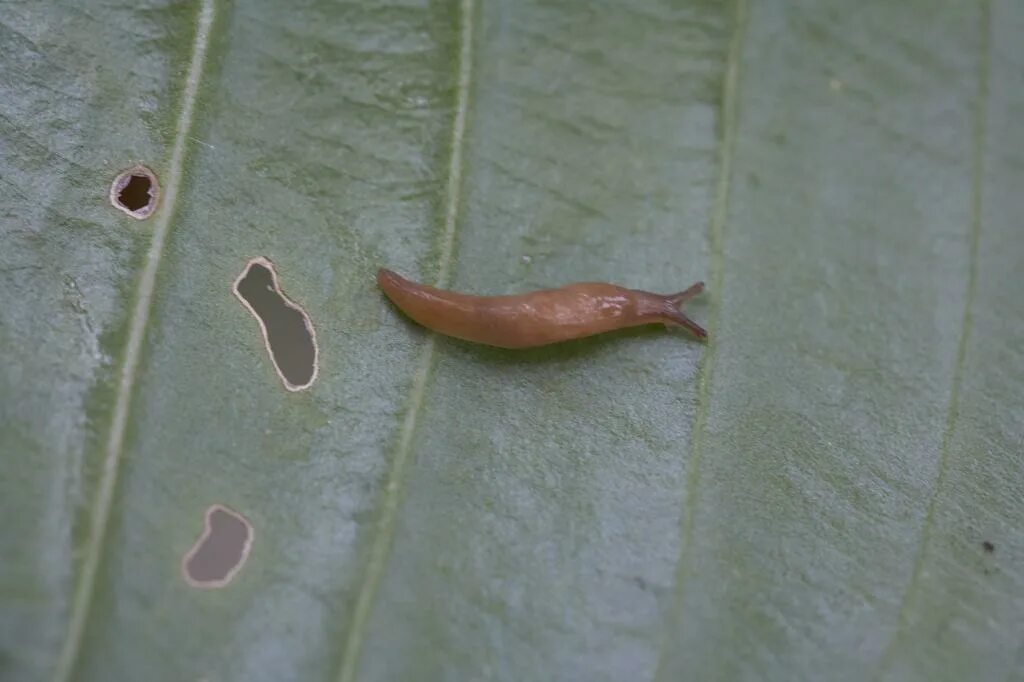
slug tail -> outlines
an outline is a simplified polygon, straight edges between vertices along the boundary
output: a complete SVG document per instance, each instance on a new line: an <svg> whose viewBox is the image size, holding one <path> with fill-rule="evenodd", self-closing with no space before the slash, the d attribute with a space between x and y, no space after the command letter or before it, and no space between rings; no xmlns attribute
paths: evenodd
<svg viewBox="0 0 1024 682"><path fill-rule="evenodd" d="M385 292L389 293L395 289L410 284L410 282L393 271L382 267L378 269L377 278L377 283Z"/></svg>

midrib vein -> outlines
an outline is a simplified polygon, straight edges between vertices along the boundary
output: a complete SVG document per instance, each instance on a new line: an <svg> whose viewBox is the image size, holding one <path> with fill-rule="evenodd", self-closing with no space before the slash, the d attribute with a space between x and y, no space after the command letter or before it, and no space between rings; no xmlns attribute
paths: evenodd
<svg viewBox="0 0 1024 682"><path fill-rule="evenodd" d="M406 412L384 491L384 497L362 587L358 595L338 677L339 682L353 682L357 673L364 635L391 547L403 484L411 450L412 439L419 419L435 353L436 334L431 333L423 347L410 390ZM446 192L446 201L436 284L441 288L449 283L461 197L463 165L463 150L472 73L473 28L474 0L460 0L458 79Z"/></svg>
<svg viewBox="0 0 1024 682"><path fill-rule="evenodd" d="M163 182L164 192L154 222L152 239L137 287L135 303L129 323L129 329L98 489L91 510L88 540L84 550L83 564L72 602L67 635L57 661L54 677L55 682L65 682L70 679L78 657L92 602L122 456L127 422L131 409L131 401L151 308L156 278L175 209L182 178L188 140L215 14L214 0L202 0L188 73L185 82L168 171Z"/></svg>
<svg viewBox="0 0 1024 682"><path fill-rule="evenodd" d="M978 275L978 258L982 225L982 199L984 172L984 150L987 143L987 125L991 52L992 0L982 2L981 21L981 47L978 65L978 87L973 138L973 151L971 189L971 215L968 270L964 307L950 394L940 451L937 474L921 529L919 542L907 588L901 601L896 632L880 658L876 679L884 678L899 643L906 634L910 608L919 587L935 517L938 497L944 488L948 473L950 454L960 406L960 394L965 370L966 358L972 324L972 310L976 294Z"/></svg>
<svg viewBox="0 0 1024 682"><path fill-rule="evenodd" d="M703 448L709 409L711 383L718 345L715 339L722 303L722 289L724 278L724 234L728 211L737 121L737 96L747 13L746 0L734 0L733 27L722 91L721 137L719 142L717 163L718 173L710 231L710 292L715 299L709 315L708 326L710 342L700 364L697 394L698 402L689 457L687 464L686 498L681 539L682 547L676 574L676 587L673 605L680 612L684 609L685 584L689 571ZM682 615L678 612L667 631L660 653L654 679L659 680L665 676L666 655L672 643L670 639L674 633L681 630Z"/></svg>

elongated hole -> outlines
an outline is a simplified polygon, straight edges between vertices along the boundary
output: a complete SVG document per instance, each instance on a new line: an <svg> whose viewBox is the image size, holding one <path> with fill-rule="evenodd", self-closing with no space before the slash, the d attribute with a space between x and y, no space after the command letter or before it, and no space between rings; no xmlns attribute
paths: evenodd
<svg viewBox="0 0 1024 682"><path fill-rule="evenodd" d="M307 313L298 305L286 297L281 290L273 264L266 258L258 257L249 261L234 285L234 293L248 310L256 317L269 355L277 373L288 390L297 391L308 388L315 380L318 370L318 350L313 325Z"/></svg>

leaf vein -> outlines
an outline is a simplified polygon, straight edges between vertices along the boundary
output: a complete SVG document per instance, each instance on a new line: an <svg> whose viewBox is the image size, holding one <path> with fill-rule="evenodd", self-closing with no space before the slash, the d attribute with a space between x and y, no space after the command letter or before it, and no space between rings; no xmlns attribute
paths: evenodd
<svg viewBox="0 0 1024 682"><path fill-rule="evenodd" d="M168 171L164 184L163 206L155 217L152 239L136 290L135 303L129 323L129 329L98 488L90 510L89 535L84 550L82 569L73 595L67 635L56 662L54 680L60 682L69 681L79 655L95 589L124 447L124 438L153 299L156 277L174 213L183 174L189 134L194 118L195 105L206 62L206 56L216 11L215 0L201 0L190 63L185 82Z"/></svg>
<svg viewBox="0 0 1024 682"><path fill-rule="evenodd" d="M941 443L937 476L930 496L909 582L900 604L896 633L882 654L876 679L882 677L887 670L898 644L906 634L911 603L918 590L934 525L938 498L945 485L949 467L953 438L959 414L960 398L972 325L972 310L976 294L978 275L978 258L982 225L984 162L984 149L988 138L987 124L991 51L992 0L985 0L982 5L981 18L982 25L980 57L978 67L978 86L973 145L973 164L971 186L971 213L968 273L964 308L945 426Z"/></svg>
<svg viewBox="0 0 1024 682"><path fill-rule="evenodd" d="M737 102L741 61L746 33L747 9L746 0L735 0L733 12L733 28L723 83L722 100L721 136L718 145L718 171L712 216L709 229L710 255L710 293L713 304L709 312L708 326L710 343L700 362L697 409L687 466L686 497L682 533L682 546L676 573L676 585L673 607L679 610L674 617L673 627L667 628L654 678L659 681L668 674L665 668L667 653L673 645L671 641L672 633L681 629L686 579L688 575L700 476L700 467L710 403L710 389L718 346L715 336L722 304L722 289L724 278L724 240L731 186L732 162L734 154L737 123Z"/></svg>
<svg viewBox="0 0 1024 682"><path fill-rule="evenodd" d="M384 490L384 497L363 583L358 595L338 677L339 682L352 682L356 676L364 634L389 554L395 530L400 499L411 452L412 438L416 430L433 364L437 334L431 333L424 345L410 391L405 418L401 426L398 441ZM460 21L459 40L458 78L446 191L446 200L436 285L442 287L449 284L457 230L457 220L461 200L464 139L466 135L468 103L472 83L473 17L475 0L461 0L459 8Z"/></svg>

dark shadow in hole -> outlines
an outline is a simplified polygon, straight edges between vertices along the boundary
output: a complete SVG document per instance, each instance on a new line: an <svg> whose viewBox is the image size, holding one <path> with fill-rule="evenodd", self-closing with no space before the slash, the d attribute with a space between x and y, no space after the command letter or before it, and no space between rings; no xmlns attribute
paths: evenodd
<svg viewBox="0 0 1024 682"><path fill-rule="evenodd" d="M150 216L155 210L159 196L159 187L155 174L149 169L144 166L137 166L119 174L112 184L110 192L110 202L118 209L137 219L144 219Z"/></svg>
<svg viewBox="0 0 1024 682"><path fill-rule="evenodd" d="M235 282L234 291L237 297L258 320L269 353L275 368L288 390L295 391L306 389L314 382L318 371L318 351L312 322L304 310L285 296L279 286L276 273L270 261L261 257L252 259Z"/></svg>
<svg viewBox="0 0 1024 682"><path fill-rule="evenodd" d="M191 586L202 588L218 588L227 585L234 577L244 564L250 552L253 538L253 529L250 523L238 513L219 504L215 504L208 508L205 515L205 526L203 534L185 556L182 562L183 577Z"/></svg>
<svg viewBox="0 0 1024 682"><path fill-rule="evenodd" d="M143 175L131 175L128 182L118 195L119 202L133 212L143 208L151 201L152 197L150 192L152 184L149 178Z"/></svg>

